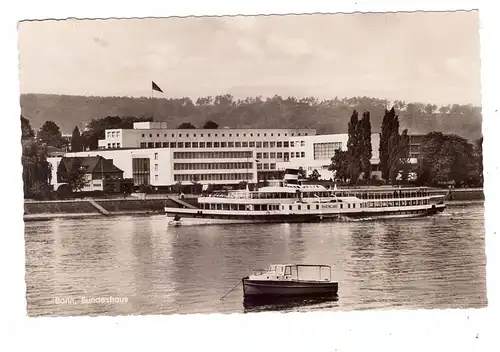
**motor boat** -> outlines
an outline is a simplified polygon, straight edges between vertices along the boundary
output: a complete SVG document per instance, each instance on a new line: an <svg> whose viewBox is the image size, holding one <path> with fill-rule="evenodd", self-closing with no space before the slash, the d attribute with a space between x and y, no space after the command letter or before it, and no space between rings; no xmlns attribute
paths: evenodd
<svg viewBox="0 0 500 352"><path fill-rule="evenodd" d="M338 293L338 282L331 281L331 267L327 265L293 264L271 264L268 269L256 271L251 275L242 279L244 298L265 298L285 296L336 296Z"/></svg>

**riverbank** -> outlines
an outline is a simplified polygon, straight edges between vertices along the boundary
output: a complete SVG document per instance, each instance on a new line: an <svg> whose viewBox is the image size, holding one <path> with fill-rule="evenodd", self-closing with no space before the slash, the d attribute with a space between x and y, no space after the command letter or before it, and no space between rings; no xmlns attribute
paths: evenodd
<svg viewBox="0 0 500 352"><path fill-rule="evenodd" d="M101 199L97 198L91 199L58 200L54 201L25 201L24 206L24 214L23 219L26 221L37 221L48 220L58 218L87 218L107 216L136 215L164 214L164 207L185 207L181 202L191 206L197 206L197 197L187 197L180 201L178 197L162 195L149 195L144 199L139 199L135 197L108 199ZM433 195L442 195L447 196L447 203L452 204L466 203L473 201L484 201L484 194L482 189L456 189L451 191L451 200L448 194L450 192L445 189L432 189L428 192Z"/></svg>
<svg viewBox="0 0 500 352"><path fill-rule="evenodd" d="M446 197L447 201L468 201L485 200L483 189L481 188L465 188L461 189L451 189L451 193L449 189L429 189L429 195L442 195Z"/></svg>
<svg viewBox="0 0 500 352"><path fill-rule="evenodd" d="M108 199L80 199L68 200L46 201L25 201L24 206L24 221L47 220L57 218L86 218L106 216L160 214L164 213L164 207L183 207L177 197L161 196L156 196L151 199L124 198ZM197 198L189 198L182 201L192 206L197 206Z"/></svg>

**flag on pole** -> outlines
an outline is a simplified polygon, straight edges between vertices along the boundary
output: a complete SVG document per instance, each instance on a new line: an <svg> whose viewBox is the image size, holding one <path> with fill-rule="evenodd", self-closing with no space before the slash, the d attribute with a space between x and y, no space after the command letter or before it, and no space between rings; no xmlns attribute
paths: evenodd
<svg viewBox="0 0 500 352"><path fill-rule="evenodd" d="M159 86L153 81L152 82L152 89L157 91L163 93L163 92Z"/></svg>

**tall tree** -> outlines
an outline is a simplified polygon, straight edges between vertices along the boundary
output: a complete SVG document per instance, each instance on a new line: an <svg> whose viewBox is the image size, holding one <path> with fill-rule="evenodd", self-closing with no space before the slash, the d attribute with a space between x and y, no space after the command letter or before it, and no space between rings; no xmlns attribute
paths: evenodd
<svg viewBox="0 0 500 352"><path fill-rule="evenodd" d="M21 114L21 124L22 136L22 140L25 140L34 138L34 132L28 119L24 118Z"/></svg>
<svg viewBox="0 0 500 352"><path fill-rule="evenodd" d="M82 136L81 135L78 126L74 126L76 127L73 129L71 141L71 151L74 152L79 152L83 150Z"/></svg>
<svg viewBox="0 0 500 352"><path fill-rule="evenodd" d="M366 180L370 179L371 175L371 164L372 152L371 133L370 112L364 112L363 117L361 121L361 130L362 134L361 143L361 162L363 174L363 178Z"/></svg>
<svg viewBox="0 0 500 352"><path fill-rule="evenodd" d="M336 149L334 155L331 159L331 163L328 168L328 170L334 172L334 179L339 180L343 182L349 177L348 170L348 151L343 151L340 149Z"/></svg>
<svg viewBox="0 0 500 352"><path fill-rule="evenodd" d="M348 161L349 165L348 170L350 182L354 184L357 181L362 170L361 157L361 141L362 139L360 125L358 118L358 113L355 109L351 116L350 121L348 125L348 139L347 143Z"/></svg>
<svg viewBox="0 0 500 352"><path fill-rule="evenodd" d="M388 179L391 184L395 184L399 172L400 164L400 144L399 125L399 121L398 116L394 114L392 117L390 128L391 128L391 134L388 141L388 172L389 170Z"/></svg>
<svg viewBox="0 0 500 352"><path fill-rule="evenodd" d="M40 143L44 143L50 146L61 148L67 145L67 141L62 138L62 134L60 130L58 125L52 121L46 121L41 127L37 134L37 138Z"/></svg>
<svg viewBox="0 0 500 352"><path fill-rule="evenodd" d="M24 196L29 197L38 189L46 188L50 184L52 172L51 165L47 160L47 149L45 144L40 144L33 140L26 140L22 142L22 155L23 177Z"/></svg>
<svg viewBox="0 0 500 352"><path fill-rule="evenodd" d="M392 131L392 121L395 114L394 107L390 111L385 109L385 113L382 122L381 130L379 147L380 169L382 173L382 178L386 180L389 178L389 163L388 165L389 157L389 153L388 144Z"/></svg>
<svg viewBox="0 0 500 352"><path fill-rule="evenodd" d="M407 129L405 129L400 136L399 141L399 162L400 164L399 169L402 171L401 178L403 181L407 181L409 176L410 166L410 140Z"/></svg>

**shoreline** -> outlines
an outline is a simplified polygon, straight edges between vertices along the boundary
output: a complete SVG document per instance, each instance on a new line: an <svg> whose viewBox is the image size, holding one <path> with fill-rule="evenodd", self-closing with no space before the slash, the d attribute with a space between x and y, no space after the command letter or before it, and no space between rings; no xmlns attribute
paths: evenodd
<svg viewBox="0 0 500 352"><path fill-rule="evenodd" d="M155 215L159 215L163 214L159 211L139 210L131 211L113 212L106 216L101 213L50 213L28 214L23 215L23 219L25 222L36 221L47 221L57 219L83 219L102 218L106 217L111 218L121 216L126 216Z"/></svg>

